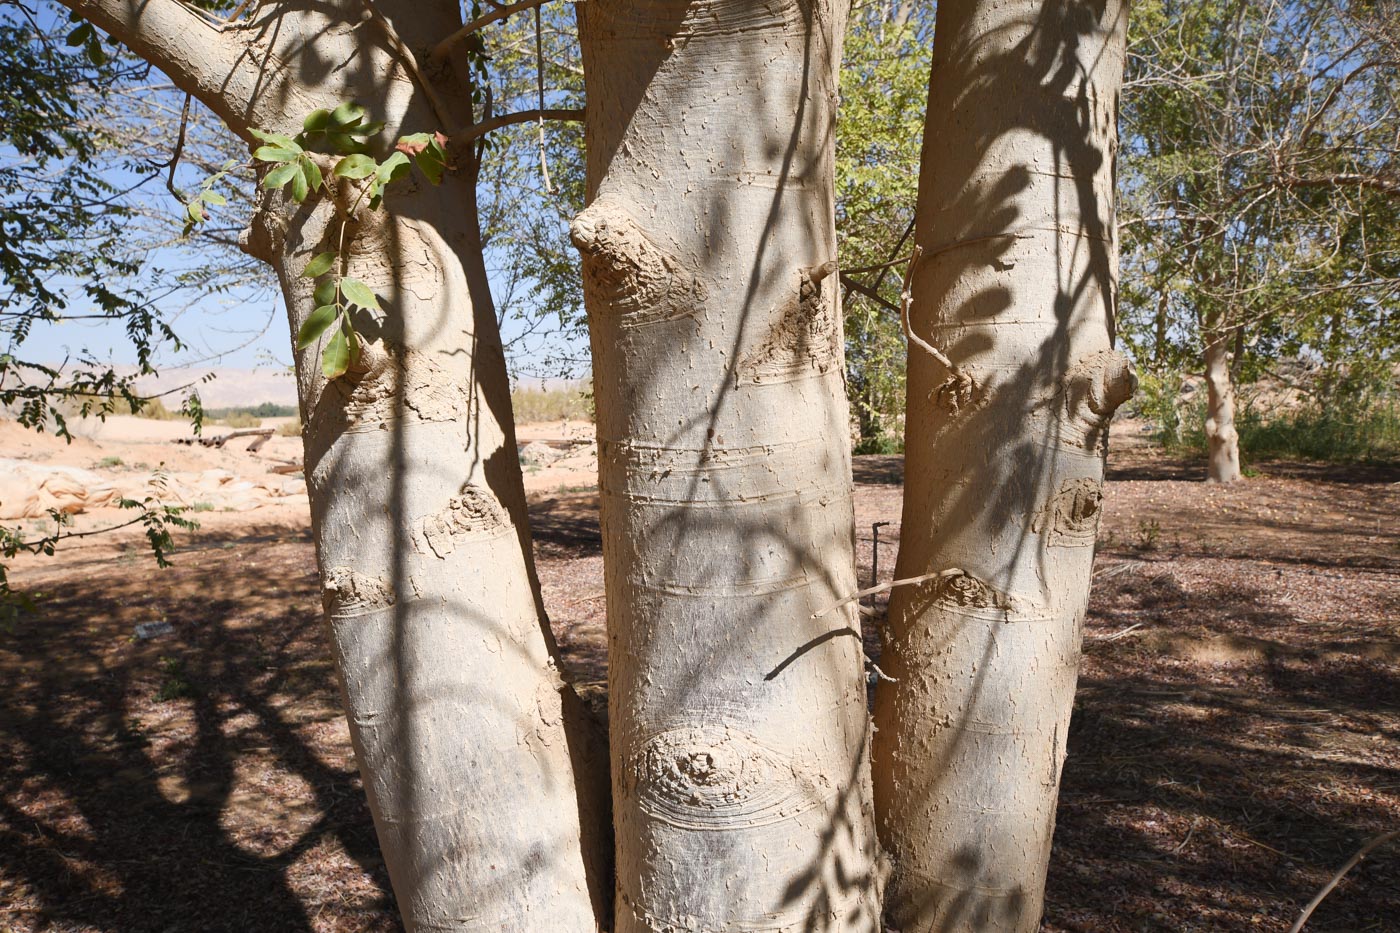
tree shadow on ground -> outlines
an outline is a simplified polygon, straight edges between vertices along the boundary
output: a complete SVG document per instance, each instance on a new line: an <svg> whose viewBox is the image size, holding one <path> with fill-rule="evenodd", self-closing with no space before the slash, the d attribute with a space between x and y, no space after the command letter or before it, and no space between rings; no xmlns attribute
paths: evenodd
<svg viewBox="0 0 1400 933"><path fill-rule="evenodd" d="M1359 629L1343 642L1282 606L1267 592L1225 581L1183 588L1170 575L1123 574L1097 584L1089 621L1089 640L1070 734L1048 890L1047 931L1285 930L1314 891L1364 841L1393 826L1400 779L1400 676L1395 667L1366 657L1370 634ZM1400 853L1377 852L1323 905L1310 926L1319 930L1383 929L1400 905ZM1115 636L1130 618L1151 618L1149 637ZM1244 644L1249 650L1232 653L1219 647Z"/></svg>
<svg viewBox="0 0 1400 933"><path fill-rule="evenodd" d="M203 546L183 552L152 595L145 575L123 570L117 561L47 597L0 642L0 668L7 686L0 714L0 900L8 930L219 931L399 930L364 796L344 733L344 719L320 621L319 602L304 535L275 543L203 538ZM136 622L167 621L173 631L145 641L132 635Z"/></svg>

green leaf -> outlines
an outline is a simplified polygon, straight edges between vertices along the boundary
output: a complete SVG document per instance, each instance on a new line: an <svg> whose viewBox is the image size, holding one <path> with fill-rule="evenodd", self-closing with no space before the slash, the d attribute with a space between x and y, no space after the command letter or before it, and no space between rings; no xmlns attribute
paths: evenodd
<svg viewBox="0 0 1400 933"><path fill-rule="evenodd" d="M220 193L213 191L205 191L201 193L200 198L206 203L219 206L223 206L227 204L227 199Z"/></svg>
<svg viewBox="0 0 1400 933"><path fill-rule="evenodd" d="M316 286L314 293L314 301L319 305L337 304L337 299L338 293L337 282L333 279L325 279Z"/></svg>
<svg viewBox="0 0 1400 933"><path fill-rule="evenodd" d="M94 27L89 23L83 23L69 33L66 39L67 46L75 47L83 45L94 35Z"/></svg>
<svg viewBox="0 0 1400 933"><path fill-rule="evenodd" d="M417 155L415 160L420 169L433 185L440 184L446 168L447 158L446 152L434 136Z"/></svg>
<svg viewBox="0 0 1400 933"><path fill-rule="evenodd" d="M186 206L186 211L187 217L190 223L199 223L206 219L206 214L199 198L190 201Z"/></svg>
<svg viewBox="0 0 1400 933"><path fill-rule="evenodd" d="M303 151L302 147L292 139L284 135L258 129L250 129L249 132L257 139L277 147L299 153Z"/></svg>
<svg viewBox="0 0 1400 933"><path fill-rule="evenodd" d="M336 379L345 373L348 368L350 353L349 342L343 329L339 329L334 332L324 348L322 356L322 369L325 376L329 379Z"/></svg>
<svg viewBox="0 0 1400 933"><path fill-rule="evenodd" d="M327 132L327 144L333 151L343 154L361 153L367 150L364 143L345 133Z"/></svg>
<svg viewBox="0 0 1400 933"><path fill-rule="evenodd" d="M352 102L344 102L335 108L331 115L331 120L337 127L346 128L356 125L362 121L366 113L365 109L359 104Z"/></svg>
<svg viewBox="0 0 1400 933"><path fill-rule="evenodd" d="M337 253L333 251L327 251L319 254L310 261L301 273L301 277L316 278L330 270L337 257Z"/></svg>
<svg viewBox="0 0 1400 933"><path fill-rule="evenodd" d="M356 365L359 361L361 349L361 343L353 327L353 324L348 314L341 318L342 329L346 337L349 350L349 359L350 365Z"/></svg>
<svg viewBox="0 0 1400 933"><path fill-rule="evenodd" d="M311 191L316 191L323 185L323 177L319 167L311 158L304 158L302 161L302 173L308 186Z"/></svg>
<svg viewBox="0 0 1400 933"><path fill-rule="evenodd" d="M327 304L318 307L307 317L298 333L296 349L301 350L311 345L334 323L340 314L340 309L334 305Z"/></svg>
<svg viewBox="0 0 1400 933"><path fill-rule="evenodd" d="M341 291L348 301L362 308L373 310L381 310L377 297L364 283L352 278L343 278L340 284Z"/></svg>
<svg viewBox="0 0 1400 933"><path fill-rule="evenodd" d="M366 138L377 134L382 131L385 125L384 121L374 121L349 128L345 131L350 135Z"/></svg>
<svg viewBox="0 0 1400 933"><path fill-rule="evenodd" d="M303 128L305 132L313 132L324 131L332 123L332 114L330 110L322 108L312 111L305 119L303 123Z"/></svg>
<svg viewBox="0 0 1400 933"><path fill-rule="evenodd" d="M300 152L276 146L261 146L256 149L253 154L254 159L261 161L283 163L292 161L299 157Z"/></svg>
<svg viewBox="0 0 1400 933"><path fill-rule="evenodd" d="M373 158L362 154L352 154L341 159L333 169L333 174L338 177L357 179L366 177L374 173L377 168L377 163Z"/></svg>
<svg viewBox="0 0 1400 933"><path fill-rule="evenodd" d="M295 176L300 176L299 168L296 163L288 163L279 166L268 173L262 184L265 189L274 190L282 187Z"/></svg>
<svg viewBox="0 0 1400 933"><path fill-rule="evenodd" d="M309 185L303 167L304 163L293 163L294 172L291 181L291 192L293 199L296 203L302 203L306 198L309 192Z"/></svg>
<svg viewBox="0 0 1400 933"><path fill-rule="evenodd" d="M399 180L411 171L411 162L407 155L400 151L395 151L377 168L376 179L380 186Z"/></svg>

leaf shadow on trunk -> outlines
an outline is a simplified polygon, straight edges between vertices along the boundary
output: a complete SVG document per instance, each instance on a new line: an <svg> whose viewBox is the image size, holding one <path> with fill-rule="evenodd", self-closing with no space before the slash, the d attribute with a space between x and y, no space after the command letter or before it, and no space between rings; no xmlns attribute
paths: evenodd
<svg viewBox="0 0 1400 933"><path fill-rule="evenodd" d="M703 828L683 842L713 859L708 876L735 877L729 888L716 884L633 907L633 924L730 923L817 929L875 929L874 862L860 650L850 607L818 619L817 612L854 590L853 533L837 300L830 172L839 14L828 3L801 1L762 5L634 4L646 15L675 17L634 24L625 64L631 94L611 94L614 53L596 69L586 60L590 100L590 226L575 241L584 252L598 399L602 521L608 590L610 712L617 795L646 792L652 754L713 787L724 786L729 750L792 796L789 813L696 815ZM651 290L679 308L618 299L612 291L626 274L588 272L611 247L596 236L604 222L630 229L664 257L653 266L690 273L704 288ZM645 832L665 835L666 814L626 816ZM587 7L588 30L603 29L614 4ZM620 839L622 850L661 844ZM843 914L866 911L863 927Z"/></svg>
<svg viewBox="0 0 1400 933"><path fill-rule="evenodd" d="M370 795L380 836L455 813L442 812L445 800L479 814L489 839L493 816L508 835L535 823L506 811L507 785L483 779L488 754L450 734L466 719L495 722L501 735L518 735L526 745L550 727L543 697L525 706L504 670L542 684L549 680L548 662L560 656L545 612L533 559L504 358L476 226L471 181L456 184L456 199L420 187L396 198L379 247L389 257L412 255L428 241L414 226L431 231L456 251L441 266L458 261L466 278L464 290L439 284L438 298L419 299L404 264L393 263L383 317L361 316L356 330L392 353L432 346L436 381L450 374L467 401L460 413L462 448L446 452L413 433L427 423L451 420L423 408L424 388L404 356L378 374L375 390L391 405L368 453L357 453L351 431L341 431L307 446L308 475L324 489L351 501L383 501L390 535L376 562L387 571L388 638L367 657L342 658L341 670L370 668L400 694L387 711L367 710L362 728L387 736L375 758L391 777L392 814ZM553 882L555 866L577 856L577 841L539 838L517 857L487 850L481 839L462 834L440 846L420 841L385 846L393 877L419 892L441 888L453 891L446 899L427 894L401 905L411 924L429 924L447 900L474 913L457 921L509 918L521 911L521 893ZM599 729L571 687L556 682L572 775L554 774L555 780L572 780L579 821L585 826L584 862L591 899L599 915L605 915L609 898L608 815ZM468 599L452 585L464 581L470 593L501 571L494 562L504 554L507 568L519 561L533 610L526 625L518 605L492 605ZM474 891L467 905L455 876L481 867L485 860L512 883ZM315 421L333 426L343 421L344 391L321 395ZM436 511L419 518L444 488L455 492L440 539L430 531ZM460 667L441 668L438 653L458 646ZM541 753L541 791L547 796L557 791ZM380 469L363 473L363 456L382 457ZM426 581L444 581L430 599L419 598ZM337 534L356 534L352 521L340 515ZM349 448L334 456L330 444Z"/></svg>
<svg viewBox="0 0 1400 933"><path fill-rule="evenodd" d="M1007 786L977 783L976 800L989 816L979 821L968 811L961 831L924 827L932 842L918 844L924 864L895 863L891 921L898 928L939 931L1031 929L1042 901L1033 865L1048 849L1053 812L1026 817L1049 825L1012 826L990 814L1019 805L1012 780L1057 784L1069 696L1063 714L1023 711L1045 697L1028 683L1008 683L1007 653L1043 644L1046 655L1024 668L1027 679L1064 666L1061 656L1078 648L1078 628L1056 641L1024 627L1061 626L1075 603L1044 522L1061 485L1076 474L1065 457L1101 456L1099 431L1078 424L1070 393L1085 351L1111 342L1117 277L1110 190L1117 150L1110 145L1118 99L1102 100L1090 79L1100 61L1085 58L1084 49L1109 49L1126 8L1108 0L1049 0L983 20L968 3L940 4L916 239L924 251L913 272L913 329L978 378L971 399L958 399L948 371L917 347L910 349L904 519L896 578L942 571L952 575L895 591L885 629L882 666L898 682L876 688L877 809L883 822L893 806L906 824L912 815L972 808L971 798L952 804L976 754L973 738L1019 728L1016 720L1054 721L1055 742L1015 751L1015 762L998 758ZM949 697L930 686L941 678L960 679ZM885 840L913 830L881 822ZM1013 838L1029 851L1004 863ZM1031 607L1040 618L1012 617L1013 606ZM924 665L957 657L933 673ZM1018 265L1045 272L1029 280ZM1017 327L1040 327L1022 338Z"/></svg>

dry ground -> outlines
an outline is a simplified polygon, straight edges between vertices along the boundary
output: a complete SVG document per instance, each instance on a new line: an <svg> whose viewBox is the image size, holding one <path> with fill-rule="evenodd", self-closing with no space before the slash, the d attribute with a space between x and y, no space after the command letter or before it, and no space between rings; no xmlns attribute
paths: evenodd
<svg viewBox="0 0 1400 933"><path fill-rule="evenodd" d="M1200 485L1200 468L1137 449L1114 458L1049 884L1048 931L1284 931L1313 891L1363 842L1400 822L1400 469L1264 465L1262 475L1230 490ZM38 611L0 642L0 933L40 931L384 931L399 930L351 754L320 621L312 548L303 511L283 506L241 514L207 513L168 571L157 573L135 537L85 539L54 558L21 560L13 580L38 598ZM607 660L596 496L558 481L555 492L535 492L531 508L546 602L573 676L596 705ZM1392 847L1357 867L1314 917L1313 931L1400 931L1400 853ZM870 523L883 520L880 576L889 577L898 536L901 464L897 458L858 458L856 493L863 581L870 579ZM138 641L134 625L164 620L172 634Z"/></svg>

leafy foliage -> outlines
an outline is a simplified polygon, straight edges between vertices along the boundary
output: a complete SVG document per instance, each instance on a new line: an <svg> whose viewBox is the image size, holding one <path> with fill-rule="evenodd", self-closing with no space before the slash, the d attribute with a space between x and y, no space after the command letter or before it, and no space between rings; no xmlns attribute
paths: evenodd
<svg viewBox="0 0 1400 933"><path fill-rule="evenodd" d="M335 205L342 226L336 248L318 254L303 268L302 277L318 280L314 293L316 306L303 322L295 339L298 351L322 341L322 371L327 378L337 379L359 360L360 340L354 329L352 314L356 308L375 313L382 310L378 298L364 282L343 274L346 236L352 220L363 203L370 210L380 209L387 186L406 177L415 164L432 185L440 184L449 166L445 137L438 133L420 133L399 138L394 151L381 162L368 154L368 141L384 129L383 121L366 121L367 110L355 102L345 102L332 109L315 109L304 119L302 132L294 137L255 128L249 131L263 144L253 151L253 162L266 168L260 185L266 190L282 191L299 205L315 194L330 193L337 182L360 183L358 193L348 209ZM197 223L209 217L206 205L224 200L210 201L210 187L231 170L231 163L201 186L201 194L189 202L186 209L190 223ZM320 153L337 156L327 178L318 161Z"/></svg>
<svg viewBox="0 0 1400 933"><path fill-rule="evenodd" d="M64 33L57 25L45 29L26 5L0 1L0 52L7 64L0 72L0 150L14 153L0 160L0 334L7 344L0 353L0 405L13 409L22 425L69 436L62 402L77 399L82 414L106 415L122 403L136 411L144 401L133 389L136 378L152 372L152 351L159 341L180 342L152 304L122 287L122 281L136 273L141 265L122 248L132 214L116 185L95 168L102 153L113 141L104 131L101 116L110 88L143 69L112 54L90 25L82 24ZM137 371L123 376L86 352L63 366L25 356L23 345L36 326L81 318L120 321L137 354ZM90 308L74 309L75 291Z"/></svg>
<svg viewBox="0 0 1400 933"><path fill-rule="evenodd" d="M1263 5L1243 0L1142 0L1132 10L1120 180L1123 256L1120 325L1122 335L1139 364L1160 374L1197 369L1204 345L1221 340L1233 349L1232 377L1245 383L1268 373L1279 358L1304 359L1320 369L1314 389L1324 396L1394 382L1389 374L1397 343L1394 308L1400 293L1400 242L1395 127L1397 117L1396 14L1375 3L1316 1Z"/></svg>
<svg viewBox="0 0 1400 933"><path fill-rule="evenodd" d="M836 155L837 228L842 269L851 270L880 266L869 272L843 273L848 388L859 429L858 452L885 453L902 449L906 349L896 311L903 268L902 264L884 265L910 252L932 43L933 10L883 2L857 4L852 10L844 50Z"/></svg>
<svg viewBox="0 0 1400 933"><path fill-rule="evenodd" d="M72 520L70 515L55 509L47 512L54 529L38 535L26 534L22 527L0 526L0 556L9 561L21 553L52 556L60 542L67 539L87 537L138 524L142 526L152 553L158 566L163 568L170 565L169 555L176 548L171 529L196 530L199 523L184 517L185 507L165 505L157 494L139 500L121 498L117 503L118 508L138 512L133 518L109 527L80 532L71 530ZM32 610L32 598L11 588L5 563L0 562L0 629L11 629L21 613ZM163 477L158 473L153 483L159 490L163 485Z"/></svg>

